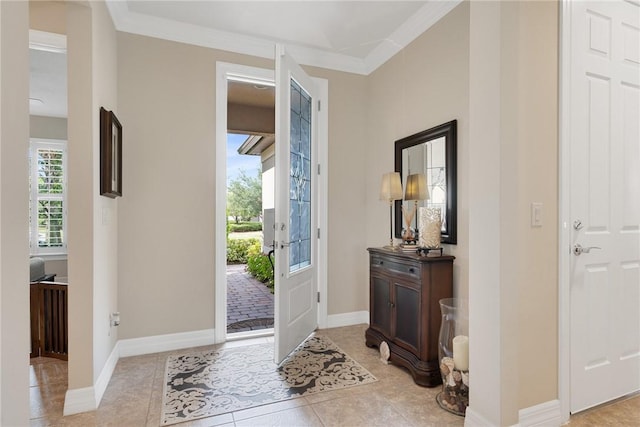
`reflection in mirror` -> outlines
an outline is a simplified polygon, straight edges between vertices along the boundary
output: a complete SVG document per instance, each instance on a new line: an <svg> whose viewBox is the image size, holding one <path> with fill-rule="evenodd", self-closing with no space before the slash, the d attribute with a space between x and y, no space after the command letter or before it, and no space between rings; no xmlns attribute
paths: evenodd
<svg viewBox="0 0 640 427"><path fill-rule="evenodd" d="M407 183L407 179L409 175L420 173L426 176L428 192L428 200L405 200L396 202L395 219L395 237L401 237L403 228L407 227L403 222L402 210L409 213L413 212L414 206L421 207L436 207L441 209L442 225L442 243L456 244L456 120L396 141L395 146L395 161L396 171L400 172L403 186ZM415 215L411 228L416 229L417 225Z"/></svg>

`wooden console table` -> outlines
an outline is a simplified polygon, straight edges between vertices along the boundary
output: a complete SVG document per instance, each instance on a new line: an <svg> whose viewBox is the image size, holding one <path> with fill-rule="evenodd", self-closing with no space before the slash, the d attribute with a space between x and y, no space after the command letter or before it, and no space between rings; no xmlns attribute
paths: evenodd
<svg viewBox="0 0 640 427"><path fill-rule="evenodd" d="M407 368L418 385L432 387L441 384L441 376L438 361L438 342L441 319L439 299L453 297L453 256L427 256L379 248L369 248L370 260L370 327L365 331L366 345L379 347L381 342L386 341L390 350L390 361Z"/></svg>

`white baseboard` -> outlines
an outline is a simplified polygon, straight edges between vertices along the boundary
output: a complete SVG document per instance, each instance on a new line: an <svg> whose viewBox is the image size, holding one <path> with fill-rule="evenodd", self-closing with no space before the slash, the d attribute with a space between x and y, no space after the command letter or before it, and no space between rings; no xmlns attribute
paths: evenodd
<svg viewBox="0 0 640 427"><path fill-rule="evenodd" d="M210 345L214 344L214 329L208 329L206 330L180 333L129 339L119 340L119 356L124 357L155 353L185 348Z"/></svg>
<svg viewBox="0 0 640 427"><path fill-rule="evenodd" d="M483 417L483 416L476 412L469 406L466 410L465 414L464 425L466 427L490 427L495 425Z"/></svg>
<svg viewBox="0 0 640 427"><path fill-rule="evenodd" d="M369 311L357 311L359 312L354 312L338 314L334 315L329 315L327 319L327 327L330 328L348 326L365 323L369 322Z"/></svg>
<svg viewBox="0 0 640 427"><path fill-rule="evenodd" d="M561 407L559 399L550 401L527 408L521 409L519 412L519 425L522 427L548 427L558 426L562 425Z"/></svg>
<svg viewBox="0 0 640 427"><path fill-rule="evenodd" d="M66 391L63 413L64 416L95 410L97 408L98 404L94 387L85 387L87 388L75 389L70 389Z"/></svg>
<svg viewBox="0 0 640 427"><path fill-rule="evenodd" d="M120 341L118 341L114 347L103 368L94 385L95 391L95 397L97 405L99 405L108 385L116 366L120 356L119 354Z"/></svg>
<svg viewBox="0 0 640 427"><path fill-rule="evenodd" d="M519 410L519 421L516 427L554 427L562 425L561 416L561 408L559 400L554 400ZM471 406L466 409L464 427L485 427L494 425L472 409Z"/></svg>
<svg viewBox="0 0 640 427"><path fill-rule="evenodd" d="M119 359L119 342L117 342L107 360L93 387L89 387L78 389L71 389L66 392L63 414L66 416L83 412L95 410L99 405L110 380L116 365Z"/></svg>

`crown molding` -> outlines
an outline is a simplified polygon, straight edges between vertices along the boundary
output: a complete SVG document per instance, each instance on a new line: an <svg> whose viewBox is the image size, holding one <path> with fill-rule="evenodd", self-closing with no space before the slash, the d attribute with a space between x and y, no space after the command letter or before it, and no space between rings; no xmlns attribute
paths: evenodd
<svg viewBox="0 0 640 427"><path fill-rule="evenodd" d="M127 1L105 0L115 26L118 31L210 48L270 59L274 59L275 51L275 41L218 30L205 27L142 14L129 11ZM356 57L298 45L285 45L290 55L300 64L364 75L368 75L397 53L459 4L462 0L429 1L389 37L381 43L364 59Z"/></svg>
<svg viewBox="0 0 640 427"><path fill-rule="evenodd" d="M421 8L413 15L388 38L378 45L365 59L365 74L367 75L374 71L397 53L430 28L463 1L461 0L444 0L442 1L430 1Z"/></svg>
<svg viewBox="0 0 640 427"><path fill-rule="evenodd" d="M29 32L29 48L31 49L44 51L58 53L66 53L67 47L67 40L66 35L30 29Z"/></svg>

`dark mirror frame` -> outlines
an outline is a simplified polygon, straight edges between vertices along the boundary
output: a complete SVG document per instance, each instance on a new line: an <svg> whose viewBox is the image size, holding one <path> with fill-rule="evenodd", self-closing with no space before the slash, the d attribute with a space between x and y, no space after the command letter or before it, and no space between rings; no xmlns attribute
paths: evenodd
<svg viewBox="0 0 640 427"><path fill-rule="evenodd" d="M446 158L446 178L447 192L446 227L442 232L441 242L449 244L457 244L457 190L456 186L457 170L457 121L454 120L435 127L395 141L395 171L400 173L402 180L402 150L420 144L425 143L445 136ZM401 237L402 226L401 199L394 202L395 230L395 238Z"/></svg>

